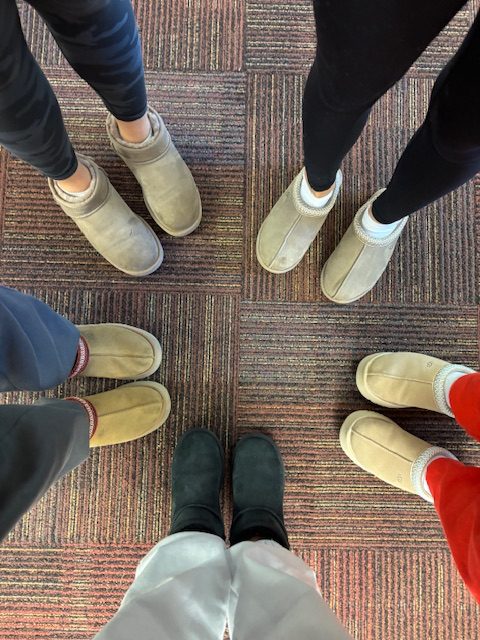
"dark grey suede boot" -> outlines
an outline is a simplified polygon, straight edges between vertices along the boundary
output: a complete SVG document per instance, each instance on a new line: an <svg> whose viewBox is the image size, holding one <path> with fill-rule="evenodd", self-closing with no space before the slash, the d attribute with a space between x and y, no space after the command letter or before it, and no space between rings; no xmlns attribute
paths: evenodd
<svg viewBox="0 0 480 640"><path fill-rule="evenodd" d="M182 531L197 531L211 533L225 539L224 527L220 507L220 493L223 485L224 469L224 457L221 445L216 435L205 429L195 429L186 433L179 442L175 450L172 468L172 497L173 501L171 534L178 533Z"/></svg>
<svg viewBox="0 0 480 640"><path fill-rule="evenodd" d="M272 539L289 550L288 536L283 522L283 501L285 476L283 462L279 451L272 439L261 433L252 433L242 438L237 444L234 454L232 479L233 491L233 518L230 534L231 545L256 537Z"/></svg>

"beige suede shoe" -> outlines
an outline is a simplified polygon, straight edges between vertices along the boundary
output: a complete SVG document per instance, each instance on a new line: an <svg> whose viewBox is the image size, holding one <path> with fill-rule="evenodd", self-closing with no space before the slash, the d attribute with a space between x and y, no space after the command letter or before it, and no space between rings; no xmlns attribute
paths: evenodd
<svg viewBox="0 0 480 640"><path fill-rule="evenodd" d="M262 224L258 234L256 248L257 258L262 267L268 271L278 274L288 272L298 265L311 245L324 223L328 214L335 204L342 181L342 171L337 171L335 186L331 197L327 204L321 208L311 207L304 203L300 194L301 185L305 170L303 168L274 206Z"/></svg>
<svg viewBox="0 0 480 640"><path fill-rule="evenodd" d="M148 377L156 371L161 363L162 351L160 344L153 335L141 329L123 324L106 323L102 324L78 325L82 340L79 354L78 371L77 376L102 377L117 379L140 379Z"/></svg>
<svg viewBox="0 0 480 640"><path fill-rule="evenodd" d="M445 414L453 417L445 393L445 382L449 374L456 372L461 373L473 373L472 369L460 365L452 364L437 358L417 353L407 352L392 353L386 352L367 356L358 365L356 379L357 386L361 394L370 401L383 406L393 408L415 407Z"/></svg>
<svg viewBox="0 0 480 640"><path fill-rule="evenodd" d="M456 460L455 456L445 449L435 447L403 430L399 425L381 414L369 411L356 411L348 416L340 429L340 444L346 455L357 465L366 471L387 483L410 493L417 494L429 502L433 502L425 477L426 468L433 459L439 457L446 457Z"/></svg>
<svg viewBox="0 0 480 640"><path fill-rule="evenodd" d="M159 383L148 381L130 383L112 390L83 398L68 398L68 400L76 401L82 404L88 413L90 422L90 447L96 447L124 443L145 436L160 427L168 418L171 407L170 397L165 387Z"/></svg>
<svg viewBox="0 0 480 640"><path fill-rule="evenodd" d="M340 242L323 267L321 274L321 287L325 296L334 302L341 304L348 304L361 298L371 290L384 272L393 253L398 240L408 220L402 221L399 225L390 235L383 239L373 239L363 230L361 219L365 210L384 190L382 189L360 208Z"/></svg>
<svg viewBox="0 0 480 640"><path fill-rule="evenodd" d="M172 236L185 236L197 229L202 217L202 207L199 193L191 173L172 142L170 135L161 117L153 108L149 107L148 114L152 128L152 136L142 143L137 144L125 142L121 137L114 117L110 114L107 119L107 130L112 146L132 172L142 188L146 206L154 219L161 228Z"/></svg>
<svg viewBox="0 0 480 640"><path fill-rule="evenodd" d="M48 183L55 201L74 222L96 250L109 262L118 269L132 276L145 276L158 269L163 259L163 250L159 240L150 226L132 211L111 184L105 172L91 158L78 154L78 158L92 173L92 183L84 197L71 196L60 189L54 180L49 179Z"/></svg>

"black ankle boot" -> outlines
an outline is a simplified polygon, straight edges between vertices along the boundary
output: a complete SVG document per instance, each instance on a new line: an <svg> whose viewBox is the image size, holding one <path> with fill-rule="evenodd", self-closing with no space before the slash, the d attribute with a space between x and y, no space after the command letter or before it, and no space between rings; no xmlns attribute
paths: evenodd
<svg viewBox="0 0 480 640"><path fill-rule="evenodd" d="M264 434L258 433L252 433L241 439L236 446L234 454L232 478L233 490L233 518L230 534L230 541L231 545L256 537L273 539L285 548L289 549L288 537L283 520L284 469L280 452L272 440Z"/></svg>
<svg viewBox="0 0 480 640"><path fill-rule="evenodd" d="M221 513L219 499L223 483L224 469L224 455L218 438L211 432L205 429L196 429L188 432L181 438L175 450L172 468L172 497L173 501L171 534L183 531L200 531L214 534L225 539L224 526Z"/></svg>

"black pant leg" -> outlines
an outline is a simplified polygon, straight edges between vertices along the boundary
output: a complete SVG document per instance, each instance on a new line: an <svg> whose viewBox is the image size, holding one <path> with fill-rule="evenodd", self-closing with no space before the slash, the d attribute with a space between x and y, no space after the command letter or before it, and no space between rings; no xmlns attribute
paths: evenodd
<svg viewBox="0 0 480 640"><path fill-rule="evenodd" d="M23 515L48 489L57 480L85 460L89 451L89 420L86 412L79 403L62 400L43 400L31 406L12 405L8 406L0 406L0 540L4 537Z"/></svg>
<svg viewBox="0 0 480 640"><path fill-rule="evenodd" d="M75 363L79 340L79 332L75 325L55 312L47 305L33 297L14 290L0 286L0 391L25 390L44 390L62 383L67 379Z"/></svg>
<svg viewBox="0 0 480 640"><path fill-rule="evenodd" d="M373 204L374 215L380 222L387 223L397 221L452 191L469 180L480 171L480 18L479 14L458 52L441 73L434 86L426 119L408 145L398 163L387 189Z"/></svg>
<svg viewBox="0 0 480 640"><path fill-rule="evenodd" d="M69 63L75 70L101 97L109 111L120 120L130 121L140 118L146 113L147 103L142 54L136 20L130 0L27 0L40 13Z"/></svg>
<svg viewBox="0 0 480 640"><path fill-rule="evenodd" d="M317 34L317 49L316 58L306 84L303 107L304 151L308 180L314 189L323 190L331 186L342 159L355 142L362 130L373 104L397 81L401 78L415 60L464 4L466 0L421 0L405 0L401 2L397 0L314 0L314 6Z"/></svg>
<svg viewBox="0 0 480 640"><path fill-rule="evenodd" d="M22 30L15 0L0 0L0 23L1 27L0 50L0 143L14 155L28 163L49 177L56 179L64 179L72 175L77 167L76 156L65 129L58 102L48 81L27 47Z"/></svg>

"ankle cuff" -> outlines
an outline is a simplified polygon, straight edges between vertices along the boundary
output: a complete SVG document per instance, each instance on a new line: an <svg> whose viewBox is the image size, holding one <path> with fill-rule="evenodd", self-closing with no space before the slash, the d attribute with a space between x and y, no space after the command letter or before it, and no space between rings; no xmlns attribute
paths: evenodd
<svg viewBox="0 0 480 640"><path fill-rule="evenodd" d="M87 414L89 421L89 439L91 440L95 433L98 425L98 416L95 408L92 403L87 400L83 398L77 397L66 397L65 400L79 403L85 410Z"/></svg>
<svg viewBox="0 0 480 640"><path fill-rule="evenodd" d="M428 502L433 503L433 498L429 490L426 490L426 483L424 482L426 470L429 464L435 459L441 457L457 460L456 456L455 456L447 450L439 447L432 446L423 452L413 463L411 470L411 481L414 488L418 495L419 495Z"/></svg>
<svg viewBox="0 0 480 640"><path fill-rule="evenodd" d="M184 531L199 531L213 534L225 540L225 536L224 525L221 517L217 512L206 505L196 504L192 504L184 507L172 515L172 522L170 531L170 535Z"/></svg>
<svg viewBox="0 0 480 640"><path fill-rule="evenodd" d="M84 337L80 336L78 345L77 350L77 354L75 362L71 372L69 376L69 379L79 375L84 371L88 363L89 359L89 350L88 345Z"/></svg>
<svg viewBox="0 0 480 640"><path fill-rule="evenodd" d="M250 539L255 533L260 531L264 535L278 543L286 549L290 548L288 537L283 521L278 515L269 509L253 507L245 509L238 513L233 520L230 531L230 542L231 546Z"/></svg>
<svg viewBox="0 0 480 640"><path fill-rule="evenodd" d="M433 383L433 388L435 400L440 411L445 414L451 417L455 417L445 396L445 384L447 377L454 372L469 374L475 372L471 369L462 365L452 364L448 364L438 371Z"/></svg>

